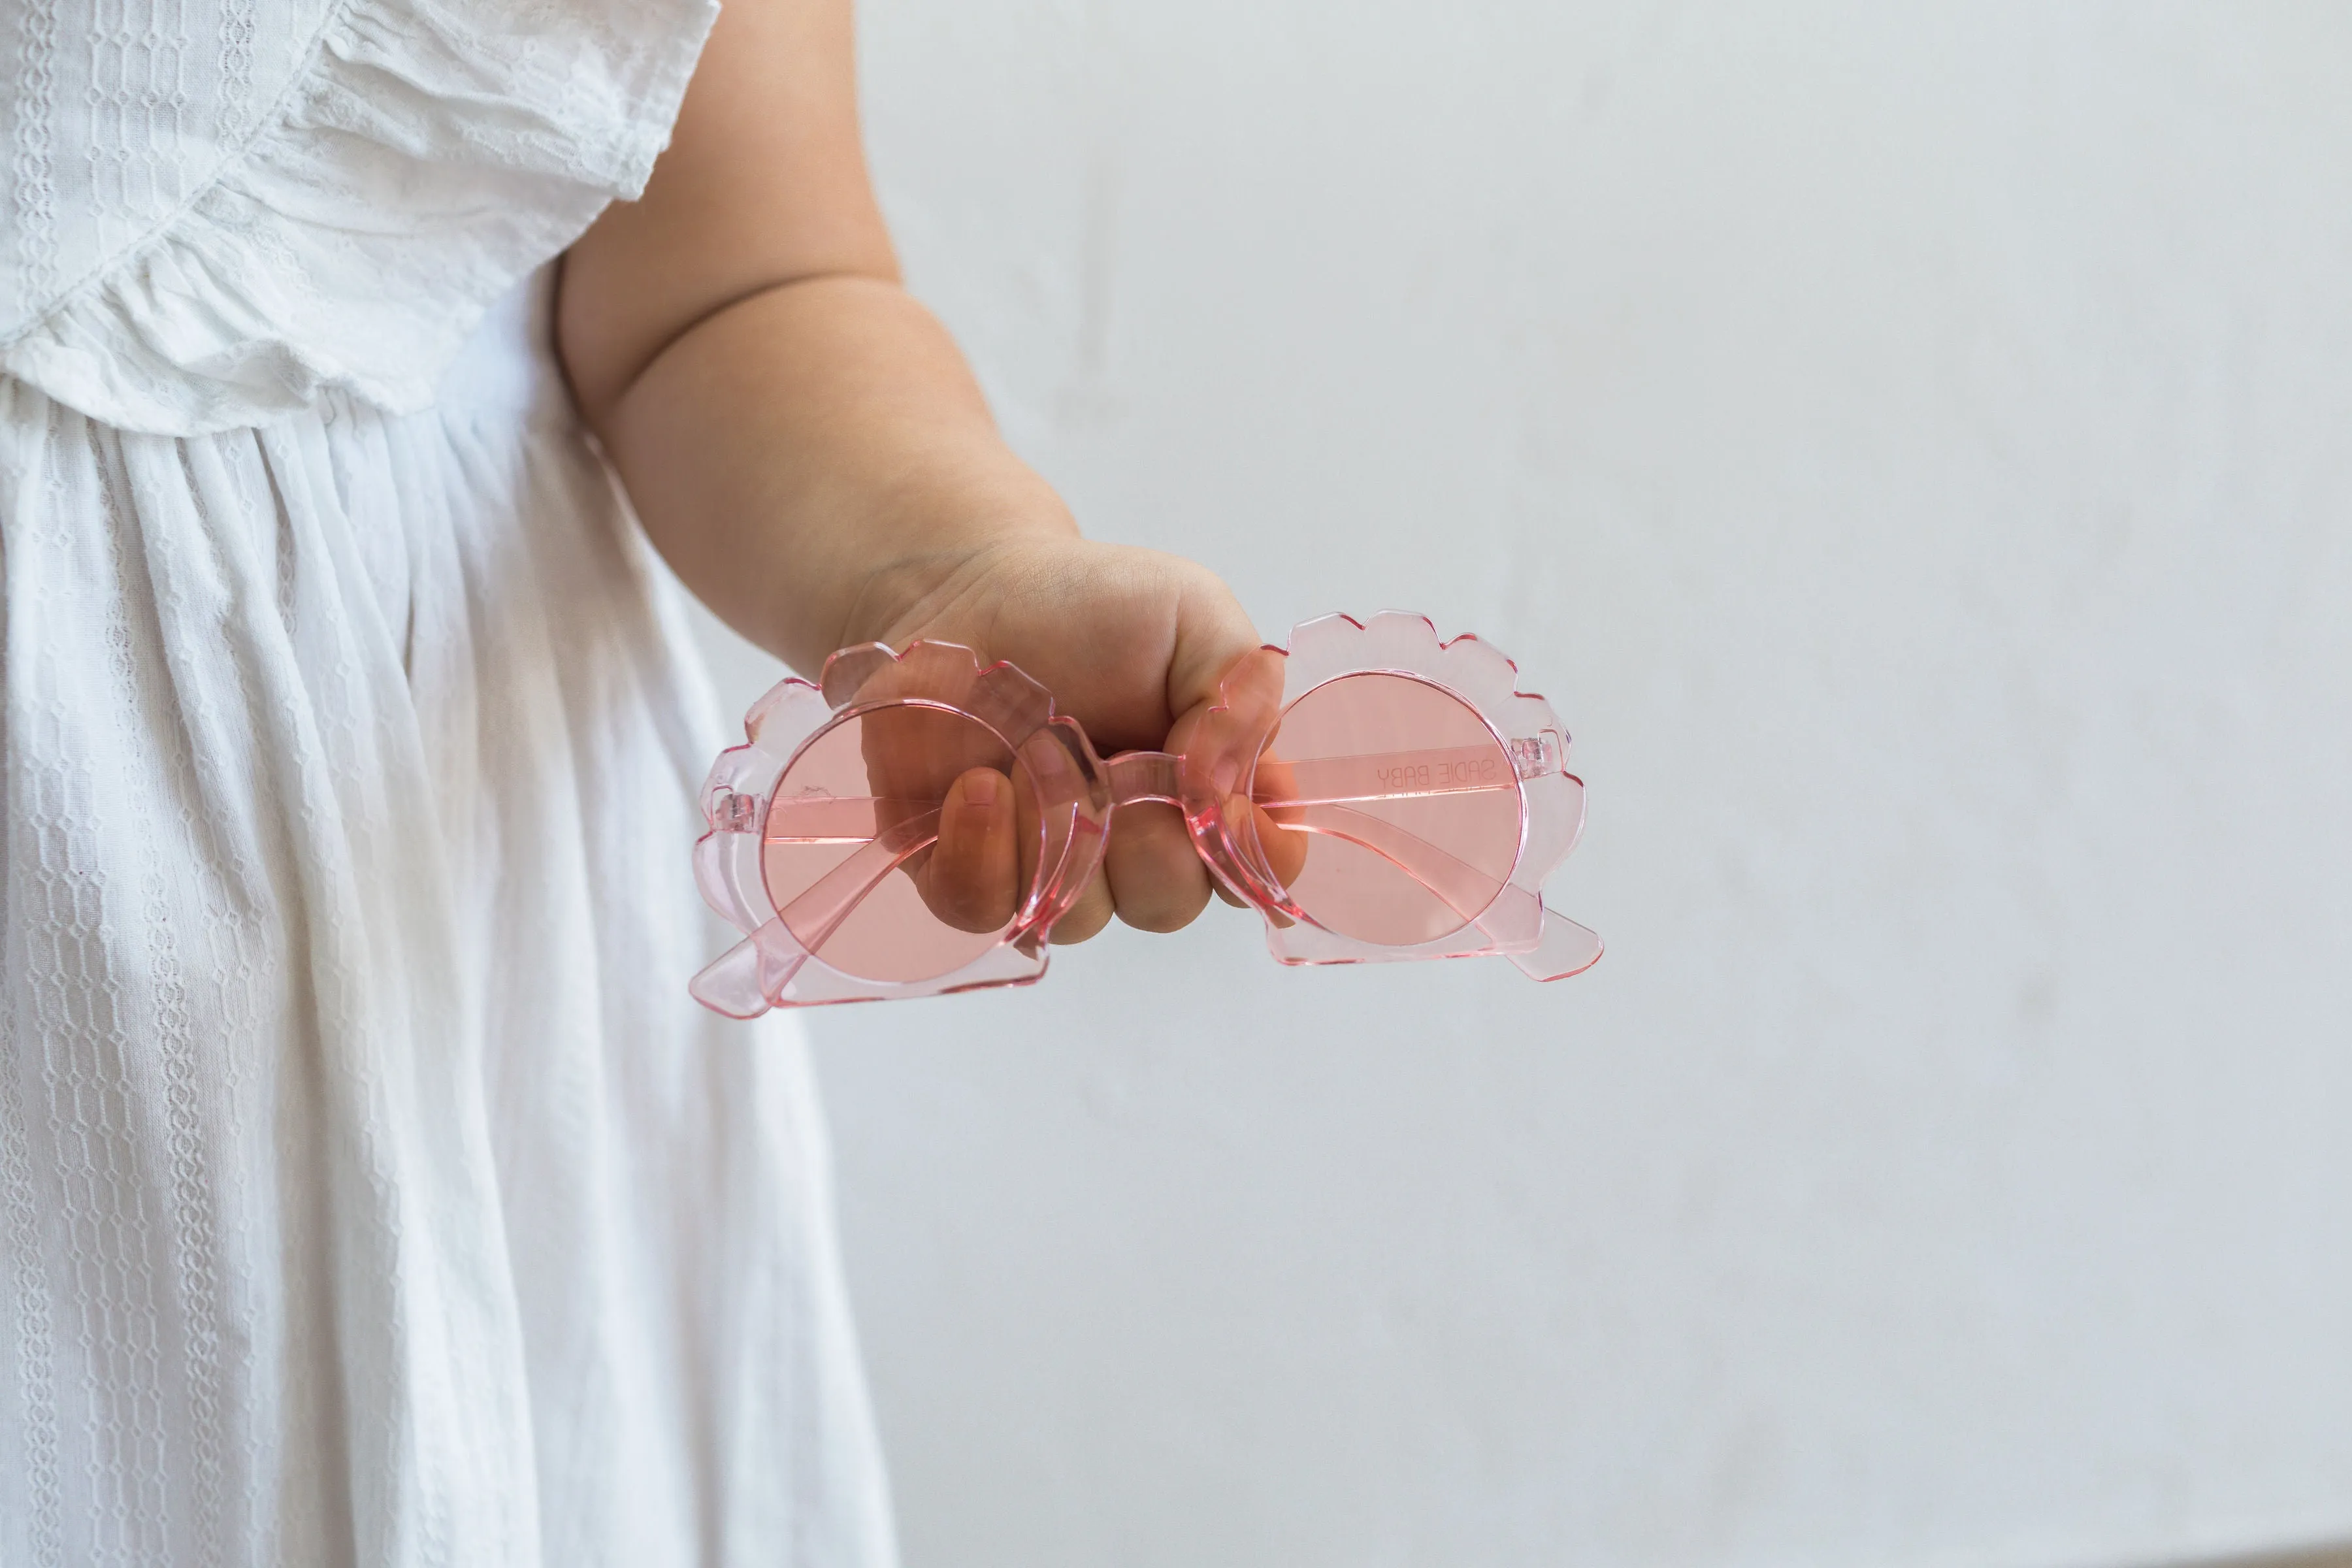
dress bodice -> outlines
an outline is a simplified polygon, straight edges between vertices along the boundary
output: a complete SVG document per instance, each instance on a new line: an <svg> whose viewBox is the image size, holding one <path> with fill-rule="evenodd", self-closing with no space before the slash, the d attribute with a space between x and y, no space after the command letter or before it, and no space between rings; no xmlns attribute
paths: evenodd
<svg viewBox="0 0 2352 1568"><path fill-rule="evenodd" d="M186 436L261 424L339 389L394 414L420 409L486 308L571 241L608 201L638 194L667 136L716 6L712 0L572 0L559 7L506 0L18 0L17 47L0 77L14 136L0 184L0 371L94 418L125 430Z"/></svg>

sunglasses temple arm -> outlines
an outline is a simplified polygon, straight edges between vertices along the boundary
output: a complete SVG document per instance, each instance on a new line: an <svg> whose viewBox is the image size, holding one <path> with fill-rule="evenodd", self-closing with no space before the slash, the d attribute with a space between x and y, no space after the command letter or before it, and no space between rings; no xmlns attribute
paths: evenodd
<svg viewBox="0 0 2352 1568"><path fill-rule="evenodd" d="M1286 809L1296 814L1291 821L1276 820L1276 828L1319 834L1349 841L1388 861L1432 893L1463 920L1483 921L1499 915L1523 911L1523 902L1532 897L1524 890L1499 881L1410 831L1376 816L1337 804L1318 803Z"/></svg>
<svg viewBox="0 0 2352 1568"><path fill-rule="evenodd" d="M1263 807L1416 797L1510 787L1514 781L1559 772L1563 757L1555 738L1549 734L1512 743L1507 768L1498 763L1492 745L1392 751L1291 762L1274 757L1260 759L1255 802ZM1150 801L1182 805L1182 759L1174 753L1135 751L1112 757L1106 765L1114 805Z"/></svg>
<svg viewBox="0 0 2352 1568"><path fill-rule="evenodd" d="M1501 883L1417 835L1373 815L1328 801L1297 807L1297 819L1276 827L1325 834L1352 842L1394 865L1493 940L1502 940L1501 931L1534 925L1540 934L1531 947L1504 954L1530 977L1539 980L1566 978L1591 966L1601 954L1599 935L1544 907L1537 895L1510 883Z"/></svg>
<svg viewBox="0 0 2352 1568"><path fill-rule="evenodd" d="M866 842L746 939L697 975L689 989L698 1000L733 1016L751 1016L776 1003L812 952L828 942L846 918L889 874L937 841L940 811L934 807L889 826Z"/></svg>
<svg viewBox="0 0 2352 1568"><path fill-rule="evenodd" d="M1536 948L1506 955L1527 976L1541 983L1568 978L1591 968L1603 954L1603 941L1597 932L1544 906L1542 933Z"/></svg>
<svg viewBox="0 0 2352 1568"><path fill-rule="evenodd" d="M1264 807L1423 797L1513 788L1517 782L1559 772L1563 755L1549 734L1531 741L1515 742L1509 753L1499 758L1493 745L1384 752L1290 761L1269 755L1259 762L1254 799Z"/></svg>

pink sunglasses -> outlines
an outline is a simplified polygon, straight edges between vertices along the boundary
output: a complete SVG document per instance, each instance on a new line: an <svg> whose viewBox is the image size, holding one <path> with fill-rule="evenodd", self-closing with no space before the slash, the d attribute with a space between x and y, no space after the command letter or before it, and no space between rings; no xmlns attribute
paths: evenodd
<svg viewBox="0 0 2352 1568"><path fill-rule="evenodd" d="M1540 884L1574 847L1583 821L1583 784L1564 771L1569 739L1545 699L1517 691L1512 661L1470 636L1442 644L1425 617L1388 611L1361 623L1337 614L1297 626L1287 650L1268 646L1237 661L1180 752L1098 756L1082 730L1024 672L950 643L869 644L833 654L816 684L788 678L763 696L746 717L747 743L720 754L702 792L709 826L694 857L704 897L748 937L694 978L691 994L716 1012L748 1018L772 1007L925 995L1035 981L1046 968L1046 938L1101 865L1109 821L1119 805L1153 800L1180 805L1196 848L1219 883L1263 912L1274 957L1289 965L1499 954L1538 981L1580 973L1601 956L1598 935L1543 907Z"/></svg>

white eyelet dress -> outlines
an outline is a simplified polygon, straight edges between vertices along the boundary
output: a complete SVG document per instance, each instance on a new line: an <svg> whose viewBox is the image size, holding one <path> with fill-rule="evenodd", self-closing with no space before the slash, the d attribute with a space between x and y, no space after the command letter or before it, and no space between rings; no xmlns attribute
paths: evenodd
<svg viewBox="0 0 2352 1568"><path fill-rule="evenodd" d="M6 809L0 870L0 1563L20 1568L124 1564L885 1564L893 1557L886 1493L835 1254L822 1131L800 1043L786 1022L730 1023L696 1009L685 983L726 942L692 889L693 791L722 736L666 579L575 422L547 349L548 263L609 200L637 192L669 127L712 12L702 0L13 0L0 10L0 661Z"/></svg>

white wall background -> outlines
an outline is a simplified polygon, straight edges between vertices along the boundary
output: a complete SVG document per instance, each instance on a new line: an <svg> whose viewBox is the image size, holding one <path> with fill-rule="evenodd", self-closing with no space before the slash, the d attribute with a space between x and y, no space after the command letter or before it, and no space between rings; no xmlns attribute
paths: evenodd
<svg viewBox="0 0 2352 1568"><path fill-rule="evenodd" d="M1327 609L1410 606L1499 642L1568 717L1592 798L1588 839L1551 892L1612 943L1591 975L1538 989L1499 963L1292 973L1265 958L1254 920L1221 908L1177 939L1117 933L1064 955L1038 989L815 1018L838 1138L846 1233L913 1568L1516 1568L1516 1564L2126 1564L2352 1533L2352 8L1590 5L1551 0L866 0L864 67L877 170L916 285L964 338L1017 445L1066 489L1092 532L1190 553L1226 574L1269 637ZM768 674L728 651L730 701Z"/></svg>

